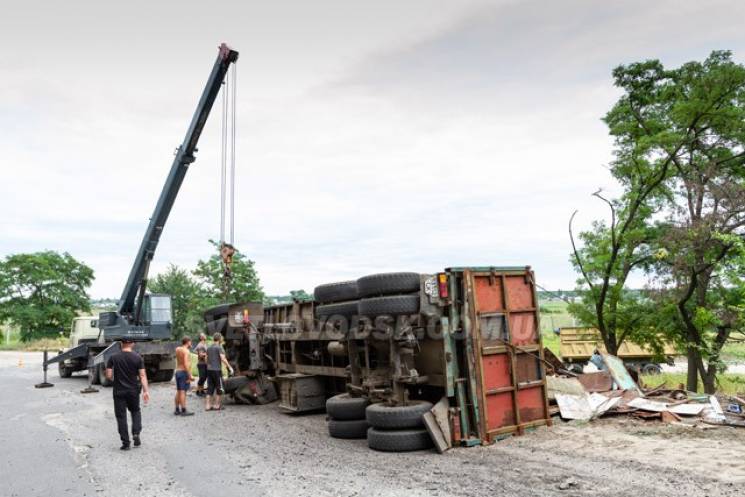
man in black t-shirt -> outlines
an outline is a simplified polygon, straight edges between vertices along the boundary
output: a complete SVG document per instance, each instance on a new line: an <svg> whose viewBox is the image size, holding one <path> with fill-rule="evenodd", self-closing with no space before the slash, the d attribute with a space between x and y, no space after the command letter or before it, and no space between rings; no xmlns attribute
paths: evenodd
<svg viewBox="0 0 745 497"><path fill-rule="evenodd" d="M113 380L113 395L115 416L117 420L118 430L122 443L121 450L129 450L130 442L127 421L127 409L130 413L132 418L132 435L135 447L140 446L141 414L139 399L140 390L142 390L143 400L146 405L149 400L149 391L147 378L144 367L144 361L140 355L133 351L134 344L132 339L126 337L121 340L121 352L115 354L109 358L106 364L106 375L109 380Z"/></svg>

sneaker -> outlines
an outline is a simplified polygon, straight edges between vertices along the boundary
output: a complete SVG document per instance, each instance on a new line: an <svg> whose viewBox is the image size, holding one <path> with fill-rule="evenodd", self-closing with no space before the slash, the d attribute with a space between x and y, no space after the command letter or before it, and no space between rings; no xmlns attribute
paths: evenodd
<svg viewBox="0 0 745 497"><path fill-rule="evenodd" d="M183 413L178 409L177 408L174 412L174 415L180 415Z"/></svg>
<svg viewBox="0 0 745 497"><path fill-rule="evenodd" d="M141 440L139 435L133 435L133 443L135 447L137 447L141 446Z"/></svg>
<svg viewBox="0 0 745 497"><path fill-rule="evenodd" d="M129 450L130 450L130 443L128 442L123 442L121 448L120 446L120 450L124 451Z"/></svg>

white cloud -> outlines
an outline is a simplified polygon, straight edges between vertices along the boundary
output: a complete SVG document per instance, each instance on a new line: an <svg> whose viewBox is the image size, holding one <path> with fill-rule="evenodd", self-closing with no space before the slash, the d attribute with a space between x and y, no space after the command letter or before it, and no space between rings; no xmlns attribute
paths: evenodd
<svg viewBox="0 0 745 497"><path fill-rule="evenodd" d="M239 144L237 245L256 262L265 290L275 294L377 271L400 270L435 271L446 266L469 264L531 264L544 286L567 288L573 284L566 225L572 210L579 209L581 226L605 212L589 195L599 187L615 188L603 165L610 159L611 143L600 119L616 98L609 72L618 63L656 56L673 65L720 48L740 49L737 2L717 2L712 9L694 2L503 2L252 2L223 10L194 4L131 3L115 9L91 2L78 12L41 10L32 2L16 6L13 25L0 28L0 96L1 254L49 248L68 251L97 270L93 296L118 297L177 146L180 142L221 38L241 51L239 66ZM163 236L152 271L160 271L170 262L189 267L210 253L206 239L218 236L218 130L215 109ZM670 24L687 35L670 37Z"/></svg>

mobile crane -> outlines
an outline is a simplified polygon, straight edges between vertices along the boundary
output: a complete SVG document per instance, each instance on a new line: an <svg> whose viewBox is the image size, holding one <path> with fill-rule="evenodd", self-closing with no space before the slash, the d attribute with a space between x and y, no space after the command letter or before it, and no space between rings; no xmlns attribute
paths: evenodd
<svg viewBox="0 0 745 497"><path fill-rule="evenodd" d="M100 313L97 320L90 320L90 327L98 326L97 340L87 340L80 343L70 343L73 347L46 361L43 366L59 363L60 377L70 376L74 371L88 370L90 383L109 385L104 368L105 360L119 350L121 338L130 337L136 342L135 349L143 358L148 376L152 381L170 381L173 375L174 363L173 354L177 343L171 342L171 300L169 295L146 293L149 268L165 225L189 166L194 162L197 145L205 124L230 67L238 58L238 53L223 43L219 48L219 52L182 144L176 150L175 157L130 272L116 311Z"/></svg>

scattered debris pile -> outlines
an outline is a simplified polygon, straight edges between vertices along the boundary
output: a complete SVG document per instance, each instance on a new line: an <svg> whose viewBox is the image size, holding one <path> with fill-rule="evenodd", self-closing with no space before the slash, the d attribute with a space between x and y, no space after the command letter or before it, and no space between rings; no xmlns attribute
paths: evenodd
<svg viewBox="0 0 745 497"><path fill-rule="evenodd" d="M547 377L547 389L552 415L558 415L567 420L588 420L611 415L627 415L646 420L660 420L664 422L692 426L699 424L745 427L745 400L744 396L711 395L685 391L681 388L669 388L664 384L652 389L642 389L618 357L607 354L599 354L600 371L591 373L577 374L564 368L560 360L551 354L547 361L551 365L547 368L551 375Z"/></svg>

